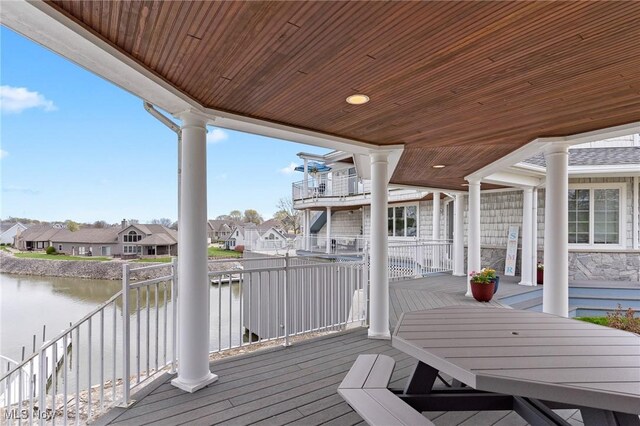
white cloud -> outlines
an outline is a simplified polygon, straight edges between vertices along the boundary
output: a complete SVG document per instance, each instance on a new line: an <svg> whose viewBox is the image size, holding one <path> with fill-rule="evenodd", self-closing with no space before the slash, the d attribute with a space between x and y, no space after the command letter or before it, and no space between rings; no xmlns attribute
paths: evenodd
<svg viewBox="0 0 640 426"><path fill-rule="evenodd" d="M293 174L295 171L295 169L298 165L292 162L287 166L278 170L280 172L279 173L287 175Z"/></svg>
<svg viewBox="0 0 640 426"><path fill-rule="evenodd" d="M0 108L3 112L12 113L19 113L30 108L41 108L47 111L55 111L57 108L52 101L47 99L41 94L23 87L15 87L4 85L0 87Z"/></svg>
<svg viewBox="0 0 640 426"><path fill-rule="evenodd" d="M214 128L214 129L208 132L206 137L207 143L211 143L213 144L221 142L227 139L228 139L228 134L224 131L223 130L218 128Z"/></svg>
<svg viewBox="0 0 640 426"><path fill-rule="evenodd" d="M2 186L2 191L6 193L21 193L26 194L35 195L40 193L40 190L35 189L27 187L15 186L12 185Z"/></svg>
<svg viewBox="0 0 640 426"><path fill-rule="evenodd" d="M9 154L7 151L0 149L0 159L6 158Z"/></svg>

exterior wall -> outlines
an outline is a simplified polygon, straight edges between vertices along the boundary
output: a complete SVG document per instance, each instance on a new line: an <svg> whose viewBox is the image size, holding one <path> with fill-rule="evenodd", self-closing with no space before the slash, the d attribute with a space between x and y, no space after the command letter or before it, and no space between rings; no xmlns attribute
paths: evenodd
<svg viewBox="0 0 640 426"><path fill-rule="evenodd" d="M609 250L598 247L587 249L569 248L569 279L577 280L640 281L640 252L633 249L633 178L616 178L571 178L569 184L616 183L625 183L625 234L622 239L624 248ZM516 273L520 275L522 211L523 198L521 189L512 191L484 192L481 196L481 251L482 265L494 268L499 272L504 271L508 226L519 226L519 244ZM337 235L358 235L362 223L363 233L368 238L370 227L370 206L364 206L361 214L347 215L343 212L335 212L332 218L332 234ZM432 235L432 201L421 201L418 208L418 238L428 240ZM538 226L537 241L539 262L543 262L544 234L544 202L545 196L544 189L539 189L538 194ZM446 239L446 203L441 201L441 236ZM468 198L464 197L465 208L464 219L466 228L468 221ZM324 239L326 229L323 228L320 233ZM465 232L465 246L468 238Z"/></svg>
<svg viewBox="0 0 640 426"><path fill-rule="evenodd" d="M110 247L110 256L116 256L121 255L121 244L117 243L108 244L102 243L66 243L53 241L52 244L58 252L61 252L68 255L73 255L71 254L79 255L80 247L84 247L86 255L91 247L92 256L103 256L102 251L102 247Z"/></svg>
<svg viewBox="0 0 640 426"><path fill-rule="evenodd" d="M24 225L18 223L5 230L0 236L0 244L14 244L14 238L18 232L27 229Z"/></svg>
<svg viewBox="0 0 640 426"><path fill-rule="evenodd" d="M335 236L357 236L362 235L363 228L362 225L362 211L357 209L351 210L354 213L349 213L350 211L335 211L331 216L331 233ZM317 234L320 241L326 239L326 223Z"/></svg>

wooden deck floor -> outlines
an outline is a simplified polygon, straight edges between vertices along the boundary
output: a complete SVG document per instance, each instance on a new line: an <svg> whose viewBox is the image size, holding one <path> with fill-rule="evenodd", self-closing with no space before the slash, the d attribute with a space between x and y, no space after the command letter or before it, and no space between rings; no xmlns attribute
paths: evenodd
<svg viewBox="0 0 640 426"><path fill-rule="evenodd" d="M402 388L416 363L414 359L392 348L389 341L368 340L365 328L358 328L296 343L288 348L277 347L213 362L210 369L220 377L217 382L193 394L184 392L170 385L171 376L167 374L157 379L133 398L138 401L129 409L115 408L98 420L97 424L128 425L177 425L181 424L200 425L246 425L250 424L267 425L350 425L363 424L362 420L341 398L335 390L359 354L368 353L383 353L391 356L397 361L390 387ZM420 280L392 283L390 311L392 323L400 312L464 303L479 304L464 296L464 278L445 276ZM437 425L522 425L527 424L516 414L509 411L471 412L437 412L425 414ZM558 413L572 424L581 425L579 413L574 410L565 410ZM504 285L504 292L523 290Z"/></svg>

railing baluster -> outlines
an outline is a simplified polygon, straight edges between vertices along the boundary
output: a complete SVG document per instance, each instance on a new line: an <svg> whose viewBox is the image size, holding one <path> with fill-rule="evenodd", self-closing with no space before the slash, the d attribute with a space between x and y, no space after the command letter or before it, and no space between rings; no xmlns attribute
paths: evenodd
<svg viewBox="0 0 640 426"><path fill-rule="evenodd" d="M149 377L150 373L150 328L151 324L150 315L150 293L151 287L147 286L145 289L146 297L145 296L146 310L146 374L145 379Z"/></svg>
<svg viewBox="0 0 640 426"><path fill-rule="evenodd" d="M57 360L57 341L52 346L52 370L51 374L52 380L51 384L52 396L52 424L55 426L56 420L56 405L57 383L57 365L58 367Z"/></svg>
<svg viewBox="0 0 640 426"><path fill-rule="evenodd" d="M116 371L117 363L116 365L117 351L117 306L114 300L112 304L112 361L112 380L111 384L112 390L112 404L116 404Z"/></svg>
<svg viewBox="0 0 640 426"><path fill-rule="evenodd" d="M140 317L140 287L137 287L136 290L136 383L138 384L140 383L140 379L141 367L140 369L141 355L140 350L141 346L140 341L141 330Z"/></svg>
<svg viewBox="0 0 640 426"><path fill-rule="evenodd" d="M100 359L100 367L99 371L100 375L99 383L100 387L100 411L104 410L104 308L100 312L100 349L99 353Z"/></svg>
<svg viewBox="0 0 640 426"><path fill-rule="evenodd" d="M92 418L91 417L92 397L92 391L91 393L92 387L91 375L92 359L92 320L89 316L88 323L88 346L87 344L88 352L88 367L87 371L88 377L88 385L87 394L88 392L87 401L87 411L88 419Z"/></svg>
<svg viewBox="0 0 640 426"><path fill-rule="evenodd" d="M75 366L75 416L76 424L79 425L80 423L80 408L79 404L80 398L80 345L80 324L75 329L76 334L75 338L75 342L72 344L76 347Z"/></svg>
<svg viewBox="0 0 640 426"><path fill-rule="evenodd" d="M163 319L163 365L167 365L167 348L168 344L167 339L167 316L168 312L167 307L167 297L168 285L165 281L163 284L163 308L164 312Z"/></svg>
<svg viewBox="0 0 640 426"><path fill-rule="evenodd" d="M221 342L221 334L222 312L222 299L221 295L222 283L223 276L221 274L218 279L218 285L217 310L218 332L218 338L217 353L222 349Z"/></svg>
<svg viewBox="0 0 640 426"><path fill-rule="evenodd" d="M172 326L172 363L171 372L173 375L176 371L177 365L177 317L178 311L177 300L179 288L178 266L176 257L174 258L172 264L172 278L173 278L171 290L172 302L172 319L173 317Z"/></svg>
<svg viewBox="0 0 640 426"><path fill-rule="evenodd" d="M129 264L123 265L122 310L122 348L123 364L122 369L123 373L122 382L123 389L122 394L122 406L128 406L130 397L130 329L129 300ZM116 383L114 382L114 388Z"/></svg>
<svg viewBox="0 0 640 426"><path fill-rule="evenodd" d="M34 373L33 358L31 358L29 362L29 424L32 425L34 416L33 417L34 411L34 402L33 400L35 396L34 381Z"/></svg>
<svg viewBox="0 0 640 426"><path fill-rule="evenodd" d="M159 367L159 361L158 357L159 347L159 308L158 304L159 298L159 288L160 283L155 283L155 294L154 298L155 308L155 351L154 356L155 364L155 368L154 372L157 372Z"/></svg>
<svg viewBox="0 0 640 426"><path fill-rule="evenodd" d="M68 338L66 333L63 337L63 362L62 366L63 370L63 422L66 426L68 417L67 401L68 395L68 372L67 374L68 366Z"/></svg>

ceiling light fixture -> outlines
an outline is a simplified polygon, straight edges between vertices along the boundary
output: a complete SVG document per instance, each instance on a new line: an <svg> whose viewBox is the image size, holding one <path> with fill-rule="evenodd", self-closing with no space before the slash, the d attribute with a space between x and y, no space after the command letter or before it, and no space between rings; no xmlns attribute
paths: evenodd
<svg viewBox="0 0 640 426"><path fill-rule="evenodd" d="M432 168L437 169L441 169L446 167L445 165L441 164L436 164L438 165L433 165Z"/></svg>
<svg viewBox="0 0 640 426"><path fill-rule="evenodd" d="M361 105L366 103L369 102L370 98L366 95L362 94L355 94L346 98L346 102L353 105Z"/></svg>

